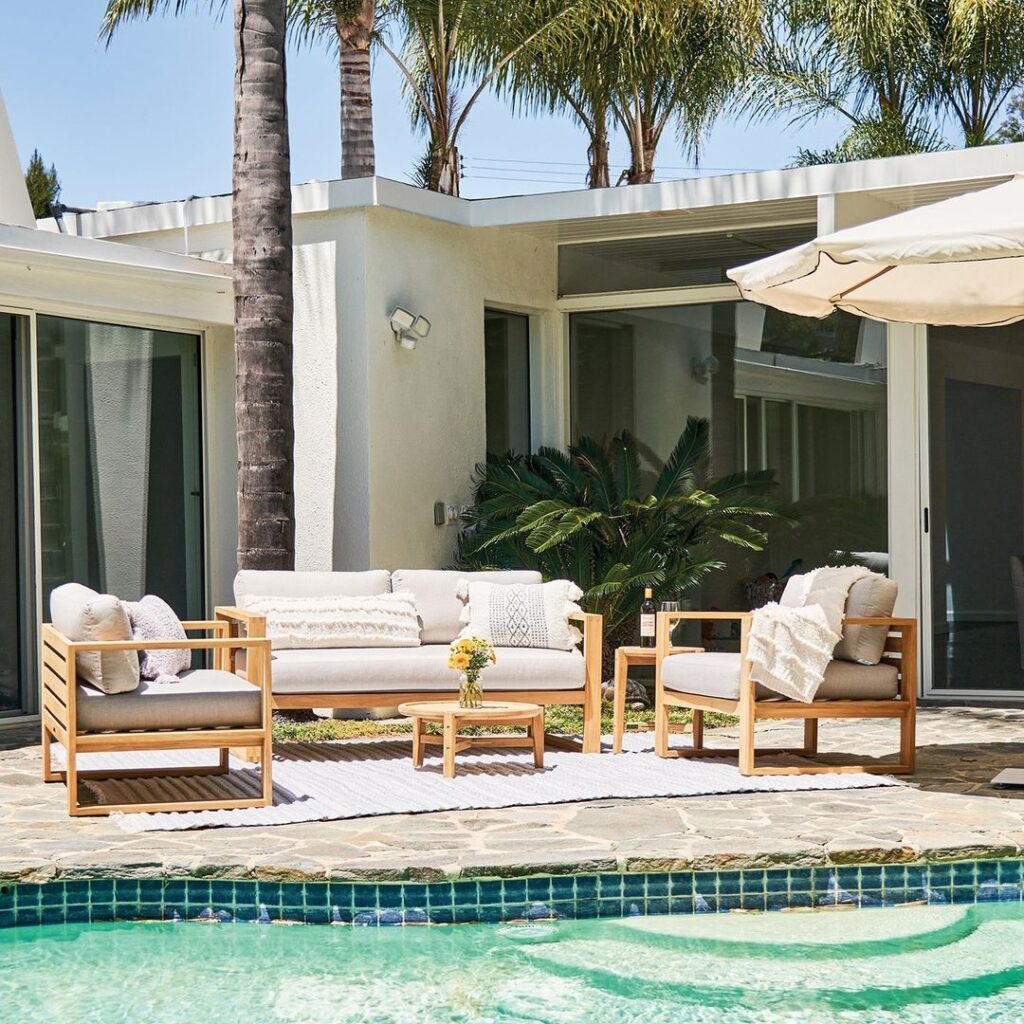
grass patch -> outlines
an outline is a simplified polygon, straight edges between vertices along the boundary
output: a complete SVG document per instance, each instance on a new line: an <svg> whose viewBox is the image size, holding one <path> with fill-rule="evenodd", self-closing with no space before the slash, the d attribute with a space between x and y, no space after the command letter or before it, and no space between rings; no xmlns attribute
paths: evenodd
<svg viewBox="0 0 1024 1024"><path fill-rule="evenodd" d="M307 723L274 721L274 740L280 742L288 741L317 742L344 739L411 735L411 722L405 719L375 720L337 720L329 718ZM581 735L583 730L583 715L581 706L571 705L566 706L556 705L547 707L545 713L545 728L548 733L567 735ZM654 725L654 709L627 710L625 714L627 728L630 723ZM730 716L710 712L705 714L705 725L711 727L735 724L735 719ZM613 727L612 704L606 701L602 707L602 733L611 734ZM670 722L680 724L690 723L692 716L689 710L673 708L669 711ZM513 731L516 727L496 727L489 729L473 727L464 730L467 735ZM428 732L440 732L440 726L428 725Z"/></svg>

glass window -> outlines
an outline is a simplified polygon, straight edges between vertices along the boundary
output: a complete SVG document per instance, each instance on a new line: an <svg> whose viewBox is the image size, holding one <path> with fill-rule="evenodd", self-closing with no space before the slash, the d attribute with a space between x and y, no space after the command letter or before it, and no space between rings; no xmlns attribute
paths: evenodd
<svg viewBox="0 0 1024 1024"><path fill-rule="evenodd" d="M203 616L202 554L202 486L198 336L39 315L37 320L42 569L44 602L52 588L70 579L132 601L149 592L163 597L183 619Z"/></svg>
<svg viewBox="0 0 1024 1024"><path fill-rule="evenodd" d="M523 315L485 309L485 391L487 452L501 454L510 450L526 454L531 450L530 429L530 409L529 318Z"/></svg>
<svg viewBox="0 0 1024 1024"><path fill-rule="evenodd" d="M744 607L745 581L770 572L778 576L840 561L861 561L887 568L886 334L884 325L840 313L822 321L797 318L742 301L574 314L570 317L571 434L607 439L625 428L649 449L652 461L667 458L690 415L710 419L713 449L710 471L716 477L739 470L774 470L778 495L796 522L771 526L768 550L756 554L725 546L720 553L728 567L710 579L705 597L719 607Z"/></svg>

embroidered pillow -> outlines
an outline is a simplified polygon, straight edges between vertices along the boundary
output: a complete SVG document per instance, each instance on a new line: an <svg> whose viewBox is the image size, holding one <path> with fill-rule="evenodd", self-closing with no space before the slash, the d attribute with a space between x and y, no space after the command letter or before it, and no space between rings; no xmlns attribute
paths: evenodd
<svg viewBox="0 0 1024 1024"><path fill-rule="evenodd" d="M419 625L414 595L406 593L387 593L378 595L354 597L344 596L288 597L250 595L243 600L243 607L248 611L266 616L266 630L273 649L410 647L420 645Z"/></svg>
<svg viewBox="0 0 1024 1024"><path fill-rule="evenodd" d="M140 641L187 639L187 635L177 615L167 603L155 595L145 595L137 602L121 602L131 624L133 640ZM177 681L180 673L188 670L191 666L192 652L186 649L156 649L139 651L139 666L141 678L161 682Z"/></svg>
<svg viewBox="0 0 1024 1024"><path fill-rule="evenodd" d="M531 584L501 584L463 580L459 583L458 594L466 604L460 618L465 625L459 637L475 636L485 639L497 647L517 647L571 650L582 640L582 633L569 622L569 614L582 611L577 603L583 592L573 583L565 580Z"/></svg>

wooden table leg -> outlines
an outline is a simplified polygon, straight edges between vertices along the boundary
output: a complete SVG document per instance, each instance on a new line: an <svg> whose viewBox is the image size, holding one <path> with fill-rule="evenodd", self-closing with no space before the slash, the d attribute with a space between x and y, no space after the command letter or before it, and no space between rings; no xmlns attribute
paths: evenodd
<svg viewBox="0 0 1024 1024"><path fill-rule="evenodd" d="M698 750L703 749L704 743L703 736L704 718L704 714L703 710L697 709L692 710L692 746L694 750Z"/></svg>
<svg viewBox="0 0 1024 1024"><path fill-rule="evenodd" d="M445 714L443 720L443 777L450 779L455 777L455 751L458 720L454 714Z"/></svg>
<svg viewBox="0 0 1024 1024"><path fill-rule="evenodd" d="M533 745L535 768L543 768L544 748L545 739L544 726L544 713L542 709L534 718L529 726L529 732Z"/></svg>
<svg viewBox="0 0 1024 1024"><path fill-rule="evenodd" d="M613 728L613 753L617 754L621 753L625 726L625 702L628 673L628 664L625 651L621 649L616 649L614 677Z"/></svg>
<svg viewBox="0 0 1024 1024"><path fill-rule="evenodd" d="M423 761L423 743L422 738L425 727L425 721L421 718L416 717L413 721L413 740L412 753L413 765L417 768L422 767Z"/></svg>

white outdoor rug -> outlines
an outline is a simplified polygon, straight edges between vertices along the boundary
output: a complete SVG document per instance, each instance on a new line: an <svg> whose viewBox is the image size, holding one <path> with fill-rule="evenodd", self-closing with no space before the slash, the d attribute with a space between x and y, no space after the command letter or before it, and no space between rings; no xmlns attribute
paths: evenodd
<svg viewBox="0 0 1024 1024"><path fill-rule="evenodd" d="M439 756L427 757L421 770L412 768L410 741L390 739L309 744L284 743L274 746L274 805L264 808L117 815L114 819L127 832L269 825L381 815L548 804L606 799L645 798L741 793L856 789L902 785L892 777L862 774L743 777L732 760L660 759L653 754L653 734L626 734L623 754L584 755L575 751L546 750L544 769L534 769L531 752L514 748L470 751L457 755L457 778L444 780ZM126 803L259 795L259 770L233 760L230 776L83 781L101 803ZM211 763L208 751L159 754L111 754L82 756L81 768L162 766ZM779 758L779 763L798 763L793 757Z"/></svg>

